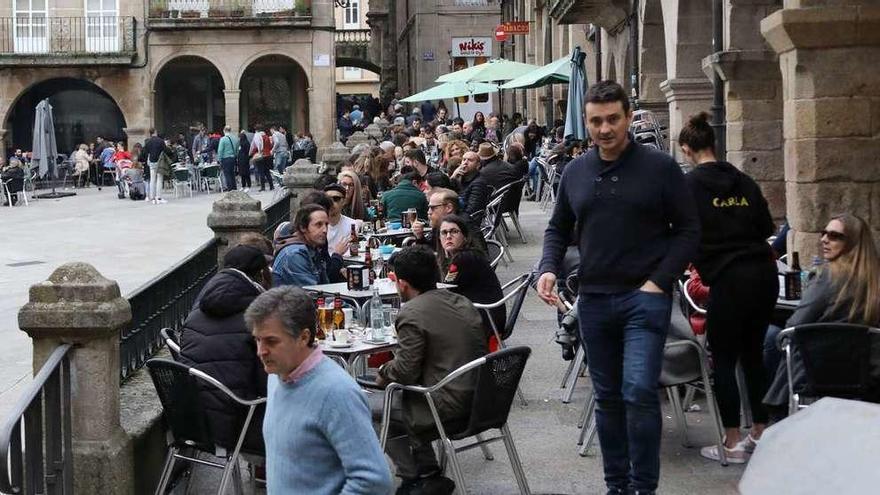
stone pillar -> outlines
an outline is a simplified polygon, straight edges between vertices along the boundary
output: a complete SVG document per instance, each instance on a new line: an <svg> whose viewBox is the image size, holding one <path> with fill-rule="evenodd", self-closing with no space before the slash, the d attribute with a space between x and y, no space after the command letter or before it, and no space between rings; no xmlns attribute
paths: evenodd
<svg viewBox="0 0 880 495"><path fill-rule="evenodd" d="M785 216L785 195L782 128L782 85L778 62L774 53L763 50L728 50L708 56L703 62L704 68L710 78L713 70L717 71L725 85L725 93L727 124L727 160L757 181L767 199L773 219L780 220Z"/></svg>
<svg viewBox="0 0 880 495"><path fill-rule="evenodd" d="M670 151L675 157L680 157L681 153L678 144L678 135L684 123L689 116L710 109L713 95L713 85L704 77L698 78L683 78L671 79L661 82L660 88L666 96L669 107L669 131L668 131Z"/></svg>
<svg viewBox="0 0 880 495"><path fill-rule="evenodd" d="M218 251L218 266L223 267L222 261L229 248L238 244L243 235L249 233L262 233L266 223L266 213L262 210L260 201L239 190L235 190L226 193L219 199L214 201L212 210L207 219L207 225L214 231L215 237L220 238L220 245Z"/></svg>
<svg viewBox="0 0 880 495"><path fill-rule="evenodd" d="M144 127L129 127L123 128L123 132L124 132L127 138L127 144L126 149L130 151L135 143L139 143L143 144L149 136L149 129Z"/></svg>
<svg viewBox="0 0 880 495"><path fill-rule="evenodd" d="M240 114L240 95L241 91L238 89L229 89L224 90L225 108L225 116L226 120L225 124L230 126L234 132L238 133L241 129Z"/></svg>
<svg viewBox="0 0 880 495"><path fill-rule="evenodd" d="M784 108L784 145L787 216L794 233L789 239L789 248L804 253L800 259L808 259L816 252L819 233L834 213L844 211L859 215L871 224L876 239L880 226L880 115L880 13L874 0L852 0L835 2L831 5L819 0L785 0L785 8L770 15L761 22L762 34L778 55L782 75Z"/></svg>
<svg viewBox="0 0 880 495"><path fill-rule="evenodd" d="M8 132L6 129L0 129L0 152L0 166L5 165L6 163L6 155L7 155L6 151L7 147L6 136Z"/></svg>
<svg viewBox="0 0 880 495"><path fill-rule="evenodd" d="M75 345L71 352L71 417L74 472L74 492L79 493L134 493L134 462L131 445L127 443L120 424L119 392L120 388L119 339L120 331L131 323L131 309L127 300L121 297L117 282L106 279L92 265L76 262L63 265L54 271L47 280L31 286L28 301L18 313L19 327L31 337L33 342L33 371L35 376L53 350L60 344L67 343Z"/></svg>
<svg viewBox="0 0 880 495"><path fill-rule="evenodd" d="M293 219L297 210L299 209L301 199L307 191L313 190L313 186L320 176L317 172L316 165L311 163L308 159L303 158L297 160L290 166L285 169L283 180L284 187L291 194L290 207L290 218Z"/></svg>
<svg viewBox="0 0 880 495"><path fill-rule="evenodd" d="M350 154L349 149L343 144L337 141L330 146L322 150L320 161L324 163L333 174L337 173L342 163L347 160Z"/></svg>

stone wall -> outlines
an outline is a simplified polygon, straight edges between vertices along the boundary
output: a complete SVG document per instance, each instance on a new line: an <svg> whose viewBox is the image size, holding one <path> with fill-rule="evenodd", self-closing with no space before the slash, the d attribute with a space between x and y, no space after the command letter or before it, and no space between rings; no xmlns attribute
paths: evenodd
<svg viewBox="0 0 880 495"><path fill-rule="evenodd" d="M783 86L785 175L788 218L794 233L790 240L790 248L805 253L804 259L816 252L820 232L834 213L845 211L857 214L869 222L877 239L880 232L880 119L880 27L880 8L871 0L838 1L827 7L823 1L785 1L785 7L764 19L761 24L762 33L779 57Z"/></svg>

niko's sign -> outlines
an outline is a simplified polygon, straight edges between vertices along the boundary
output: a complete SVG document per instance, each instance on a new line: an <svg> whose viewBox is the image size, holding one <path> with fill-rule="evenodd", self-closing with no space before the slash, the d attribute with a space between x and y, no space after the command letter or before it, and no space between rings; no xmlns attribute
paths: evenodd
<svg viewBox="0 0 880 495"><path fill-rule="evenodd" d="M451 57L492 57L492 37L452 37Z"/></svg>

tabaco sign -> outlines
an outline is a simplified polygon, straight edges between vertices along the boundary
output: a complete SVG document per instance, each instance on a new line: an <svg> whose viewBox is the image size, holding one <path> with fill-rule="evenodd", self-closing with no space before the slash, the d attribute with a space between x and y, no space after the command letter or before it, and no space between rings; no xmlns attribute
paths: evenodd
<svg viewBox="0 0 880 495"><path fill-rule="evenodd" d="M504 30L507 35L525 35L529 34L529 22L525 21L510 21L502 23L502 25Z"/></svg>
<svg viewBox="0 0 880 495"><path fill-rule="evenodd" d="M492 38L488 37L461 37L459 38L452 38L451 56L456 57L492 57Z"/></svg>

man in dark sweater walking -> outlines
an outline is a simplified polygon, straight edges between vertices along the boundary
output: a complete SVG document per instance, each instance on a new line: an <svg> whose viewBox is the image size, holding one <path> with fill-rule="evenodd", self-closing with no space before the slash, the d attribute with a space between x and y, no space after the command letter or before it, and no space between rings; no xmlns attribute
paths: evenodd
<svg viewBox="0 0 880 495"><path fill-rule="evenodd" d="M673 285L697 251L700 231L694 204L680 168L670 156L636 143L627 131L632 117L625 91L613 81L600 81L587 90L586 125L597 146L568 164L560 182L555 209L545 233L543 255L539 268L538 294L545 302L556 305L557 296L554 292L562 258L573 231L577 237L580 257L578 316L597 403L596 418L608 494L654 494L659 478L659 453L662 422L657 387L670 317Z"/></svg>

